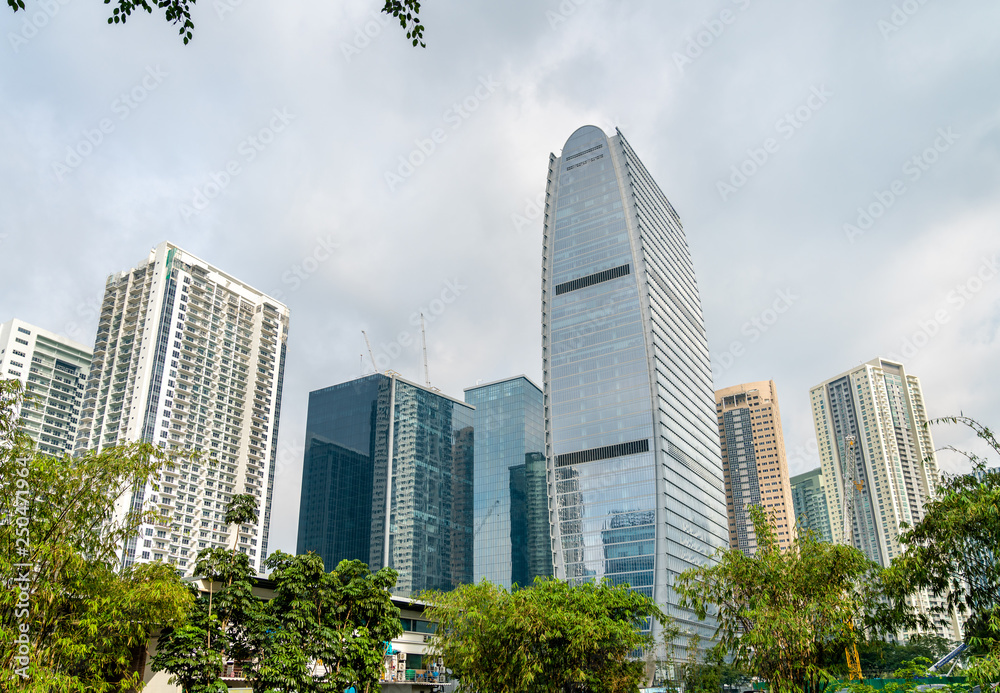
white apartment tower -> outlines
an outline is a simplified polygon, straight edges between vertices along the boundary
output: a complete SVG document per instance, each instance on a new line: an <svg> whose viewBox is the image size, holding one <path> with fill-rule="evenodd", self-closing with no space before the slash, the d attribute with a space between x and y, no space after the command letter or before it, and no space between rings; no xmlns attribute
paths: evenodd
<svg viewBox="0 0 1000 693"><path fill-rule="evenodd" d="M123 565L158 560L174 563L184 572L192 572L196 553L203 548L236 544L259 572L266 556L289 310L284 305L168 242L163 242L135 267L108 277L80 424L77 452L133 441L148 441L180 453L199 453L196 462L179 457L163 472L158 491L148 486L118 500L117 512L124 514L138 508L159 510L161 522L141 527L140 535L121 548ZM250 493L258 498L259 518L255 526L226 527L224 520L225 508L233 494Z"/></svg>
<svg viewBox="0 0 1000 693"><path fill-rule="evenodd" d="M810 399L817 436L832 536L834 543L851 543L885 568L902 552L899 538L902 522L911 526L923 518L925 502L931 497L938 482L939 472L919 380L905 371L901 363L877 358L810 389ZM923 593L914 604L924 613L932 605L931 597ZM844 507L845 489L849 503L853 505L853 519L845 523ZM950 638L960 637L956 621L943 635Z"/></svg>
<svg viewBox="0 0 1000 693"><path fill-rule="evenodd" d="M92 351L82 344L17 319L0 324L0 378L20 380L31 400L21 410L24 429L36 444L39 452L54 457L73 453L84 389L90 368Z"/></svg>

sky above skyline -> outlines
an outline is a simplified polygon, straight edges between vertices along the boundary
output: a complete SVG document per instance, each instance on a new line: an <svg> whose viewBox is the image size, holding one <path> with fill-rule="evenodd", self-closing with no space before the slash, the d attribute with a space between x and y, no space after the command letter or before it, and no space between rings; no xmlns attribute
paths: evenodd
<svg viewBox="0 0 1000 693"><path fill-rule="evenodd" d="M106 276L135 265L166 239L287 304L291 311L270 548L294 552L308 392L372 372L360 330L369 334L379 365L423 383L419 313L425 313L431 382L457 399L466 387L523 373L541 385L541 211L548 160L582 124L621 131L679 212L691 250L704 309L716 388L772 378L777 386L791 474L818 467L808 388L877 356L899 359L921 380L930 417L966 413L987 424L1000 425L998 330L1000 323L1000 46L995 39L1000 6L986 0L807 3L743 1L649 3L576 0L494 3L427 0L421 9L427 48L413 48L375 1L251 3L240 0L204 0L194 8L195 39L186 47L160 14L132 16L125 26L107 26L109 7L95 0L26 0L27 13L0 10L0 260L0 322L16 317L92 346ZM973 445L963 430L935 427L936 444ZM944 469L960 468L956 454L939 456Z"/></svg>

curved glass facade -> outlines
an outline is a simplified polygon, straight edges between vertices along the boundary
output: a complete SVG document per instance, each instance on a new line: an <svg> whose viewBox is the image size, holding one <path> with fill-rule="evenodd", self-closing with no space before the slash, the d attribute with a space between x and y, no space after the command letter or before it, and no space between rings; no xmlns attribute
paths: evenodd
<svg viewBox="0 0 1000 693"><path fill-rule="evenodd" d="M609 139L601 129L587 125L571 135L560 156L550 158L544 236L542 304L543 314L543 360L550 518L555 574L572 582L605 577L649 594L677 619L682 631L710 640L715 628L678 609L671 585L677 572L710 561L713 553L728 543L728 522L709 356L694 271L678 216L620 133Z"/></svg>

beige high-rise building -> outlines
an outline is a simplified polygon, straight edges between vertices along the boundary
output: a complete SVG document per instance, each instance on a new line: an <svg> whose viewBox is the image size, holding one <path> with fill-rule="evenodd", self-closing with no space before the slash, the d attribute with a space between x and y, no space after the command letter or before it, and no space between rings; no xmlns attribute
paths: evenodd
<svg viewBox="0 0 1000 693"><path fill-rule="evenodd" d="M721 441L731 547L738 548L748 555L753 555L758 545L749 512L750 506L761 505L769 517L780 547L785 550L791 546L795 535L792 497L778 402L774 381L761 381L728 387L715 392L719 433Z"/></svg>

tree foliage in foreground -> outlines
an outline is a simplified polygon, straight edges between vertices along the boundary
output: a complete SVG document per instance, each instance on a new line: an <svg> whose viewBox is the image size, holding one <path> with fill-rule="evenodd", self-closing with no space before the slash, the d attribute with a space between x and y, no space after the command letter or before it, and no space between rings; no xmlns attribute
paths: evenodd
<svg viewBox="0 0 1000 693"><path fill-rule="evenodd" d="M973 463L974 473L961 475L945 474L932 499L926 503L924 518L900 536L907 550L894 563L893 568L903 589L928 588L945 603L944 616L953 609L969 616L968 634L982 634L992 613L1000 606L1000 571L996 565L1000 554L1000 468L988 469L986 459L971 453L960 452ZM988 428L967 417L948 417L930 422L961 424L969 427L996 452L1000 454L1000 444Z"/></svg>
<svg viewBox="0 0 1000 693"><path fill-rule="evenodd" d="M685 692L709 693L720 693L725 688L738 688L744 691L750 684L752 677L741 671L731 664L725 661L718 651L709 651L705 653L703 661L698 661L698 654L700 650L698 636L693 636L691 644L688 648L688 661L680 665L680 678Z"/></svg>
<svg viewBox="0 0 1000 693"><path fill-rule="evenodd" d="M926 504L924 518L900 536L906 550L894 563L891 569L895 591L903 595L927 588L944 603L939 614L946 619L952 610L966 615L965 641L972 646L967 668L970 678L981 683L1000 681L1000 536L1000 469L988 467L988 458L950 447L973 463L973 473L961 475L945 474L934 495ZM989 428L967 416L938 418L929 423L961 424L969 428L996 453L1000 454L1000 442Z"/></svg>
<svg viewBox="0 0 1000 693"><path fill-rule="evenodd" d="M108 19L109 24L125 23L134 11L143 11L150 15L155 8L164 10L165 18L168 22L179 26L179 33L185 45L193 38L194 24L191 15L191 10L198 0L104 0L104 4L114 4L112 15ZM411 40L413 46L424 46L423 37L424 27L419 19L420 5L419 0L385 0L382 12L396 19L404 31L407 39ZM26 9L24 0L6 0L14 12Z"/></svg>
<svg viewBox="0 0 1000 693"><path fill-rule="evenodd" d="M166 630L160 637L151 665L154 670L167 672L186 693L225 693L226 687L221 678L226 661L242 662L243 674L254 693L279 690L308 692L339 693L353 686L360 693L375 691L383 669L384 644L402 633L398 610L391 602L391 589L395 584L396 572L386 568L374 574L361 561L342 561L333 572L326 572L321 558L313 553L294 557L277 551L264 564L272 570L269 579L274 583L272 599L263 600L254 595L254 576L247 556L234 550L208 549L199 552L195 571L207 581L208 591L199 593L190 620L183 626ZM227 512L227 522L253 521L256 508L247 497L234 497Z"/></svg>
<svg viewBox="0 0 1000 693"><path fill-rule="evenodd" d="M645 663L632 657L636 649L653 647L652 637L638 629L636 624L651 624L654 619L666 627L669 620L650 598L623 585L602 582L571 586L563 581L537 578L532 586L511 592L488 582L461 586L449 593L431 592L420 596L430 604L425 613L439 625L431 640L431 650L461 682L461 691L489 691L493 693L554 693L558 691L586 691L594 693L634 692L645 678Z"/></svg>
<svg viewBox="0 0 1000 693"><path fill-rule="evenodd" d="M759 547L751 558L738 549L721 550L717 564L686 570L674 582L682 607L692 608L701 620L713 613L718 621L714 653L719 659L730 655L733 666L768 681L772 691L800 691L808 685L814 687L831 674L822 667L824 661L844 660L845 648L867 638L886 637L911 622L905 602L883 600L884 571L856 548L819 541L811 531L798 538L793 546L783 553L764 511L757 505L750 509Z"/></svg>
<svg viewBox="0 0 1000 693"><path fill-rule="evenodd" d="M869 642L858 645L860 664L866 678L891 677L908 663L923 658L933 663L954 649L955 644L937 634L925 634L912 637L906 643L884 642Z"/></svg>
<svg viewBox="0 0 1000 693"><path fill-rule="evenodd" d="M75 458L38 455L31 440L19 429L19 408L26 405L19 381L0 379L0 507L5 521L0 524L0 691L127 691L142 681L131 665L155 627L182 623L192 601L174 567L160 563L140 564L122 572L116 552L127 537L135 536L142 515L132 515L122 521L113 521L114 502L138 483L152 482L165 460L157 449L147 444L130 444Z"/></svg>

